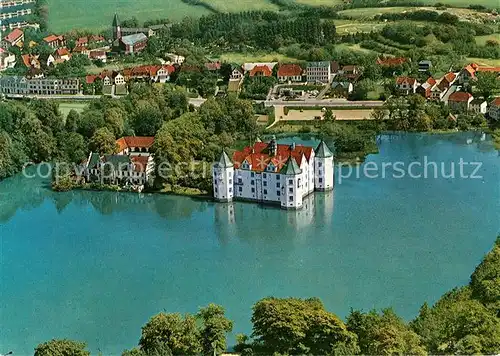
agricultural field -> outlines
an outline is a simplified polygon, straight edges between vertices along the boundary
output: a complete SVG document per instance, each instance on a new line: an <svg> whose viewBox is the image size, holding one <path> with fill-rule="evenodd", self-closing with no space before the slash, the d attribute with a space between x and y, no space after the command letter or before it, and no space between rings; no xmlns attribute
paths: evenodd
<svg viewBox="0 0 500 356"><path fill-rule="evenodd" d="M267 0L240 0L236 1L218 0L204 0L204 2L210 5L216 9L221 12L238 12L242 11L263 10L277 11L279 8L278 6L273 4Z"/></svg>
<svg viewBox="0 0 500 356"><path fill-rule="evenodd" d="M240 64L247 62L272 62L276 61L281 62L298 62L298 60L276 52L267 53L261 52L249 53L245 53L229 52L221 55L220 60L224 62Z"/></svg>
<svg viewBox="0 0 500 356"><path fill-rule="evenodd" d="M496 41L500 43L500 34L498 33L494 33L494 34L482 36L476 36L476 43L479 45L484 45L488 42L486 41L492 40Z"/></svg>
<svg viewBox="0 0 500 356"><path fill-rule="evenodd" d="M376 22L359 21L351 20L335 20L336 29L338 34L345 34L361 32L370 32L374 30L380 30L386 23Z"/></svg>
<svg viewBox="0 0 500 356"><path fill-rule="evenodd" d="M339 14L344 16L348 16L354 19L362 20L371 19L376 15L380 15L386 13L399 13L415 9L417 8L405 7L380 7L378 8L359 8L340 11Z"/></svg>
<svg viewBox="0 0 500 356"><path fill-rule="evenodd" d="M141 22L152 19L168 18L172 20L179 20L186 16L199 16L210 13L207 9L199 6L194 6L186 4L180 0L143 0L139 1L129 0L82 0L78 1L56 0L48 0L49 12L49 16L48 25L50 30L54 32L62 32L77 28L94 30L94 31L106 29L110 27L115 12L118 13L121 19L135 17Z"/></svg>
<svg viewBox="0 0 500 356"><path fill-rule="evenodd" d="M59 105L59 110L62 114L64 118L66 118L70 111L73 110L78 111L76 112L81 113L88 105L88 103L80 101L74 101L72 102L61 102Z"/></svg>
<svg viewBox="0 0 500 356"><path fill-rule="evenodd" d="M500 67L500 59L496 59L478 58L468 57L467 60L470 63L476 63L480 65L498 67Z"/></svg>
<svg viewBox="0 0 500 356"><path fill-rule="evenodd" d="M344 3L344 1L340 0L295 0L296 3L314 6L332 6Z"/></svg>
<svg viewBox="0 0 500 356"><path fill-rule="evenodd" d="M419 0L425 3L430 5L434 5L439 2L459 7L467 7L471 4L482 5L489 8L496 8L500 7L498 0L444 0L446 1L438 0Z"/></svg>

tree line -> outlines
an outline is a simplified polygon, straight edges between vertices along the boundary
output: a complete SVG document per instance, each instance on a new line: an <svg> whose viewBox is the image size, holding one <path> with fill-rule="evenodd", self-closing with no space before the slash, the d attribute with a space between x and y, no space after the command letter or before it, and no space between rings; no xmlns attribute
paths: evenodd
<svg viewBox="0 0 500 356"><path fill-rule="evenodd" d="M259 301L253 306L251 319L253 326L251 335L238 334L234 350L242 355L378 355L475 354L496 354L500 349L500 235L493 248L483 259L472 274L468 285L448 291L432 306L424 303L415 319L407 323L391 309L365 311L352 309L345 321L326 309L322 302L317 298L304 299L267 297ZM227 348L226 334L233 330L233 322L226 317L224 307L211 304L200 309L197 314L160 313L152 317L143 327L137 347L123 352L123 356L211 355L223 353ZM38 345L35 349L34 356L89 356L85 343L63 339L55 339Z"/></svg>

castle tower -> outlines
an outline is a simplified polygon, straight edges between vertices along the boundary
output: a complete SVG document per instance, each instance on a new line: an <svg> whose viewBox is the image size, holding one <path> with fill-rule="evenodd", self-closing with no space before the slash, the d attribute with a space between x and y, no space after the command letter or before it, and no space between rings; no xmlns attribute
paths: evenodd
<svg viewBox="0 0 500 356"><path fill-rule="evenodd" d="M218 201L228 202L233 200L234 186L233 187L234 166L227 154L223 151L218 162L215 163L213 167L213 179L214 199Z"/></svg>
<svg viewBox="0 0 500 356"><path fill-rule="evenodd" d="M113 38L114 40L118 40L121 39L122 35L121 32L121 28L119 19L117 13L115 13L112 25L113 33Z"/></svg>
<svg viewBox="0 0 500 356"><path fill-rule="evenodd" d="M320 191L332 190L334 185L334 175L333 154L324 141L321 141L315 151L314 166L314 172L315 176L314 180L315 190Z"/></svg>
<svg viewBox="0 0 500 356"><path fill-rule="evenodd" d="M290 156L287 162L283 167L280 172L281 177L281 185L282 189L280 197L281 203L281 207L284 209L298 209L302 208L302 198L303 200L301 176L302 171L294 158Z"/></svg>

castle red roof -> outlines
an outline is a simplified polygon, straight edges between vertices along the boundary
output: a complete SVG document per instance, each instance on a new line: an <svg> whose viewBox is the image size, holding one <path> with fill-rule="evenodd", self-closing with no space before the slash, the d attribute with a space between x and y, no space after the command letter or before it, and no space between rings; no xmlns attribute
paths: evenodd
<svg viewBox="0 0 500 356"><path fill-rule="evenodd" d="M149 148L153 145L154 141L154 137L140 136L126 136L128 137L123 137L117 140L116 143L118 144L119 148L119 152L120 152L130 147L145 148Z"/></svg>
<svg viewBox="0 0 500 356"><path fill-rule="evenodd" d="M130 160L132 161L135 173L136 172L145 172L148 164L149 158L149 156L130 156Z"/></svg>
<svg viewBox="0 0 500 356"><path fill-rule="evenodd" d="M303 69L297 64L285 64L280 66L277 73L278 77L285 77L298 76L302 75L303 71Z"/></svg>
<svg viewBox="0 0 500 356"><path fill-rule="evenodd" d="M403 83L407 82L411 85L414 85L416 81L416 79L411 77L403 76L396 78L396 84L399 85L403 84Z"/></svg>
<svg viewBox="0 0 500 356"><path fill-rule="evenodd" d="M264 171L271 162L275 167L274 171L277 172L284 166L290 157L294 158L299 166L301 165L302 157L305 156L306 160L309 161L314 148L301 145L295 145L295 146L280 144L277 145L277 151L275 155L271 157L269 150L269 143L257 142L252 146L247 146L242 151L238 151L233 154L233 160L235 168L240 168L243 162L247 161L252 166L251 171Z"/></svg>

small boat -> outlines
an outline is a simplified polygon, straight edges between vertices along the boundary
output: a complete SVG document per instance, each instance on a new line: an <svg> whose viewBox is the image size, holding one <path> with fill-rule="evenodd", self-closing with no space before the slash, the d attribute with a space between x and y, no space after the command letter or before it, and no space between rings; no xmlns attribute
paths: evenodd
<svg viewBox="0 0 500 356"><path fill-rule="evenodd" d="M470 138L469 139L468 138L466 142L468 143L466 144L472 144L473 140Z"/></svg>

